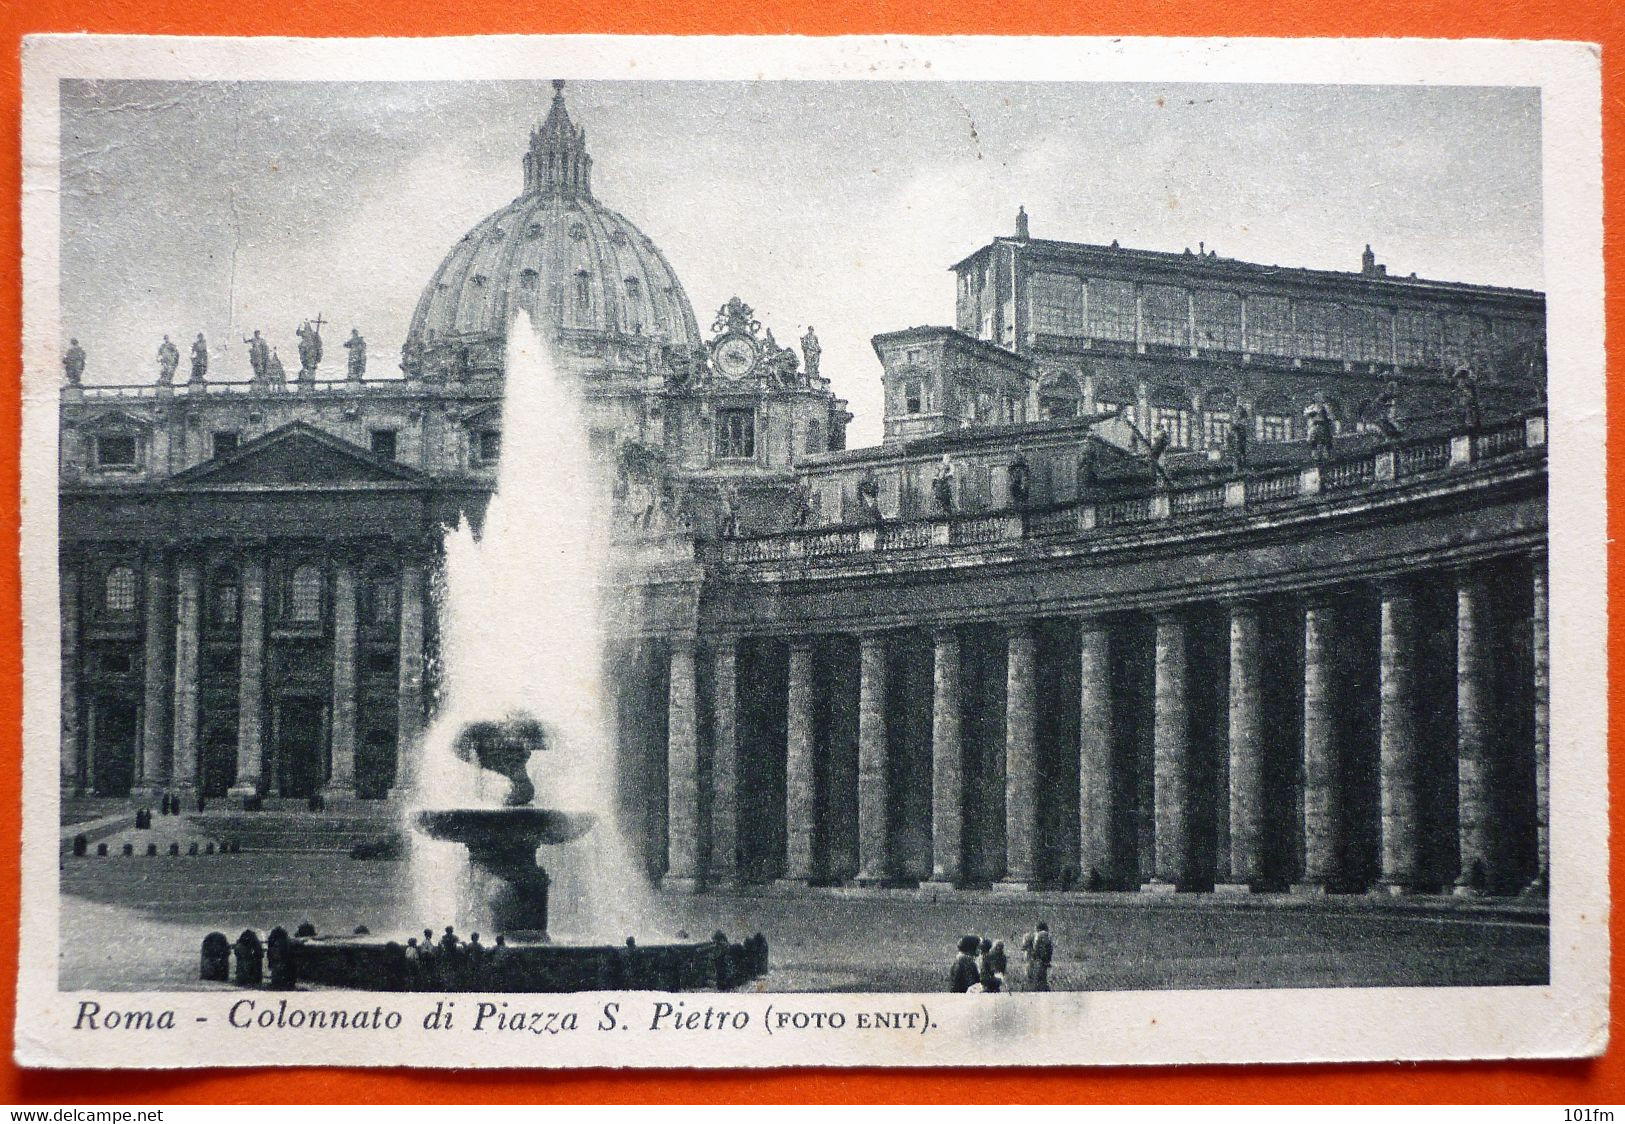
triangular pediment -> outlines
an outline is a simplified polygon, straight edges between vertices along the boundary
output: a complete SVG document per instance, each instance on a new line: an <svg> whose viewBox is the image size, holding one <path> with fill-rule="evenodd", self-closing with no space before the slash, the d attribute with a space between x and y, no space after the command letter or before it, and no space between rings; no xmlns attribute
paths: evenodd
<svg viewBox="0 0 1625 1124"><path fill-rule="evenodd" d="M473 409L463 414L461 420L464 427L500 425L502 417L502 402L493 402Z"/></svg>
<svg viewBox="0 0 1625 1124"><path fill-rule="evenodd" d="M78 428L84 432L96 434L144 434L152 428L151 421L137 417L122 410L109 409L84 418L78 423Z"/></svg>
<svg viewBox="0 0 1625 1124"><path fill-rule="evenodd" d="M237 485L353 485L419 483L428 479L415 469L376 456L369 451L304 422L293 422L247 443L232 452L199 464L173 477L169 483L175 487Z"/></svg>

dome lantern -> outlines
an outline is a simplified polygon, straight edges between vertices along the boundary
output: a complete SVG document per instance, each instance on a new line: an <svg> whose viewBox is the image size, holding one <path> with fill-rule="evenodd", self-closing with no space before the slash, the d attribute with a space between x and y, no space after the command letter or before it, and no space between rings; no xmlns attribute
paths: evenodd
<svg viewBox="0 0 1625 1124"><path fill-rule="evenodd" d="M556 194L568 197L591 197L591 158L586 151L585 130L572 125L564 101L564 79L553 81L554 95L549 113L543 124L531 132L529 147L523 158L524 194Z"/></svg>

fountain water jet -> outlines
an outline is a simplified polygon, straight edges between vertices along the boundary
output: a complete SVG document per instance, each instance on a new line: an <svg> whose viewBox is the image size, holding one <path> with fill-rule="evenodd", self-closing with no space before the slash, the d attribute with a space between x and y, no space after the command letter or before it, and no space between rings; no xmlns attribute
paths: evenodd
<svg viewBox="0 0 1625 1124"><path fill-rule="evenodd" d="M602 677L602 593L611 558L607 529L608 491L593 462L573 389L559 377L526 315L511 328L507 356L502 456L480 535L465 521L447 535L440 597L443 703L412 766L404 827L409 838L412 926L453 924L508 936L502 955L451 948L435 956L409 960L401 943L364 937L297 937L284 942L281 979L369 990L561 992L586 990L735 988L767 971L768 946L761 934L731 945L720 931L707 940L645 945L626 936L664 931L647 878L633 861L616 822L613 745ZM550 895L552 880L536 859L543 845L565 895ZM211 933L204 946L217 949L224 937ZM534 798L572 811L532 805ZM580 943L546 943L553 936Z"/></svg>
<svg viewBox="0 0 1625 1124"><path fill-rule="evenodd" d="M446 536L441 612L442 710L424 738L407 813L408 825L428 833L414 839L410 861L413 907L423 919L454 918L463 925L502 924L519 913L500 905L541 897L528 919L546 916L546 876L521 872L518 856L538 843L552 843L548 863L567 877L571 890L556 903L554 930L576 939L613 939L651 927L654 899L615 822L613 751L602 674L602 588L611 554L607 529L608 489L592 458L574 387L557 370L527 316L521 313L511 328L507 352L501 452L497 482L478 537L466 520ZM558 813L546 828L539 809L501 811L503 778L513 805L528 805L532 789L554 806L572 808L569 839L561 838ZM467 850L447 832L475 830ZM546 744L545 776L533 774L545 757L530 753ZM482 729L486 735L480 752L468 744Z"/></svg>

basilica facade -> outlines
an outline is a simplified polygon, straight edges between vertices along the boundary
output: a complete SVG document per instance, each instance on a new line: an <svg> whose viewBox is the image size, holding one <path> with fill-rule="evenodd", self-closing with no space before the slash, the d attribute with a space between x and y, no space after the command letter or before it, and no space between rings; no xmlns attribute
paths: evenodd
<svg viewBox="0 0 1625 1124"><path fill-rule="evenodd" d="M587 140L558 91L521 157L521 194L453 245L414 309L398 372L377 378L355 361L337 378L306 362L297 378L212 379L90 386L71 364L61 403L62 790L114 799L166 793L267 805L387 801L401 790L437 693L434 581L444 527L482 515L501 455L505 328L521 310L549 332L565 374L581 386L592 448L614 496L616 592L609 670L617 717L621 817L652 877L681 890L759 883L1085 889L1519 892L1545 884L1548 706L1543 295L1387 274L1368 247L1356 272L1323 271L1034 238L1027 216L959 264L952 325L905 327L874 337L885 389L884 443L846 449L847 404L832 393L813 332L786 348L737 296L703 329L674 270L648 236L593 195Z"/></svg>

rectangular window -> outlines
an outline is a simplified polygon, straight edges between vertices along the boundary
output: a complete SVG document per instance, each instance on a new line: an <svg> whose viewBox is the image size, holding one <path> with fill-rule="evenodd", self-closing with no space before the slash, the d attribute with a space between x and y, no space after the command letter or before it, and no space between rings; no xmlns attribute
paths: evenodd
<svg viewBox="0 0 1625 1124"><path fill-rule="evenodd" d="M1135 338L1135 298L1133 282L1105 279L1089 279L1088 284L1088 301L1087 334L1092 338L1133 342Z"/></svg>
<svg viewBox="0 0 1625 1124"><path fill-rule="evenodd" d="M1231 422L1231 415L1229 411L1217 410L1207 410L1203 416L1203 425L1204 445L1211 447L1221 447L1226 443Z"/></svg>
<svg viewBox="0 0 1625 1124"><path fill-rule="evenodd" d="M1172 447L1183 448L1189 447L1191 443L1191 414L1189 410L1177 407L1154 407L1152 411L1153 419L1153 430L1166 429Z"/></svg>
<svg viewBox="0 0 1625 1124"><path fill-rule="evenodd" d="M1390 362L1392 326L1391 315L1387 309L1371 306L1344 306L1343 325L1346 358L1354 362Z"/></svg>
<svg viewBox="0 0 1625 1124"><path fill-rule="evenodd" d="M235 451L240 446L240 434L236 431L217 431L212 434L212 456L216 458L223 456Z"/></svg>
<svg viewBox="0 0 1625 1124"><path fill-rule="evenodd" d="M1185 289L1159 285L1146 285L1143 290L1143 306L1145 343L1173 346L1189 346L1189 308Z"/></svg>
<svg viewBox="0 0 1625 1124"><path fill-rule="evenodd" d="M1395 333L1398 353L1396 361L1402 366L1437 368L1442 365L1441 340L1442 328L1437 314L1410 309L1400 309L1395 322Z"/></svg>
<svg viewBox="0 0 1625 1124"><path fill-rule="evenodd" d="M1339 306L1323 301L1301 301L1296 308L1296 324L1300 355L1313 358L1340 359L1343 353L1341 335L1342 326Z"/></svg>
<svg viewBox="0 0 1625 1124"><path fill-rule="evenodd" d="M1262 296L1252 296L1248 302L1248 347L1253 354L1290 355L1294 353L1291 324L1291 307L1287 298Z"/></svg>
<svg viewBox="0 0 1625 1124"><path fill-rule="evenodd" d="M904 412L908 414L920 414L923 410L923 384L917 380L912 380L904 383Z"/></svg>
<svg viewBox="0 0 1625 1124"><path fill-rule="evenodd" d="M137 440L134 436L101 435L96 438L96 463L99 468L130 469L137 467Z"/></svg>
<svg viewBox="0 0 1625 1124"><path fill-rule="evenodd" d="M1060 274L1038 273L1032 279L1032 294L1036 329L1040 334L1073 337L1084 335L1083 304L1083 282L1079 277Z"/></svg>
<svg viewBox="0 0 1625 1124"><path fill-rule="evenodd" d="M490 466L497 464L501 453L501 432L497 430L483 430L474 435L474 460L477 465Z"/></svg>
<svg viewBox="0 0 1625 1124"><path fill-rule="evenodd" d="M1288 415L1268 414L1261 414L1256 417L1258 439L1263 442L1286 442L1292 440L1292 426L1291 419Z"/></svg>
<svg viewBox="0 0 1625 1124"><path fill-rule="evenodd" d="M371 451L375 456L389 460L395 460L397 453L397 432L392 429L375 429L370 431L370 445Z"/></svg>
<svg viewBox="0 0 1625 1124"><path fill-rule="evenodd" d="M1236 293L1212 290L1197 290L1194 294L1196 329L1196 346L1202 349L1240 351L1242 346L1241 319L1241 300Z"/></svg>
<svg viewBox="0 0 1625 1124"><path fill-rule="evenodd" d="M750 459L755 457L754 430L754 409L719 409L716 420L716 456L725 459Z"/></svg>

